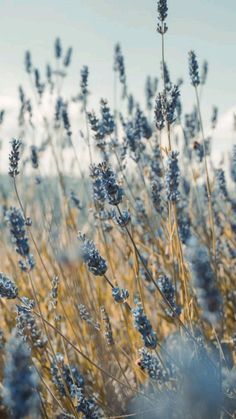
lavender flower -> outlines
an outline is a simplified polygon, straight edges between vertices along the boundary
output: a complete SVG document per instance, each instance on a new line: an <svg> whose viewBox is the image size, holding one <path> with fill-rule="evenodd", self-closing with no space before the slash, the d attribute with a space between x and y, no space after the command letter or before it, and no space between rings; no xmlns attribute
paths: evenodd
<svg viewBox="0 0 236 419"><path fill-rule="evenodd" d="M88 118L91 128L94 133L94 138L96 141L96 146L99 148L103 155L104 160L107 161L108 159L108 155L106 149L107 144L106 143L105 137L108 136L110 137L113 132L114 132L115 126L114 118L111 112L106 100L102 99L100 109L101 115L101 119L97 118L94 112L88 112L87 114Z"/></svg>
<svg viewBox="0 0 236 419"><path fill-rule="evenodd" d="M212 129L215 129L217 123L218 117L218 108L215 106L213 106L212 113L211 121L212 127Z"/></svg>
<svg viewBox="0 0 236 419"><path fill-rule="evenodd" d="M16 251L22 256L28 256L29 252L28 238L26 235L25 225L26 223L21 211L21 210L15 208L11 208L11 209L7 211L6 216L8 223L11 228L11 233L13 238L13 242L16 243Z"/></svg>
<svg viewBox="0 0 236 419"><path fill-rule="evenodd" d="M76 408L77 412L83 413L83 417L87 419L99 419L101 416L101 411L95 402L94 398L88 398L85 394L85 384L83 376L80 373L75 365L70 365L65 364L64 359L62 354L57 353L51 365L51 371L52 379L57 388L62 395L65 396L69 393L70 397L76 400Z"/></svg>
<svg viewBox="0 0 236 419"><path fill-rule="evenodd" d="M31 418L38 417L37 415L39 411L40 401L37 393L38 383L38 377L36 372L30 364L31 362L31 357L30 350L22 340L22 339L16 336L15 332L14 330L6 346L6 361L4 370L3 389L3 400L6 407L10 410L11 416L16 419L31 417Z"/></svg>
<svg viewBox="0 0 236 419"><path fill-rule="evenodd" d="M69 366L65 364L63 356L61 353L57 353L56 356L51 365L51 370L52 380L61 394L65 396L67 391L68 391L71 397L74 397L74 392L75 388L79 388L84 386L84 378L79 372L76 366L73 365Z"/></svg>
<svg viewBox="0 0 236 419"><path fill-rule="evenodd" d="M100 205L104 203L106 199L107 193L106 195L106 190L105 190L102 178L100 175L100 172L97 166L95 166L95 165L90 168L90 177L92 178L93 182L93 193L94 201L98 203L99 201Z"/></svg>
<svg viewBox="0 0 236 419"><path fill-rule="evenodd" d="M139 331L142 336L142 338L146 347L149 348L155 349L157 345L157 338L156 334L153 330L150 322L147 318L145 314L142 306L141 303L138 303L136 309L135 307L132 311L134 319L135 328Z"/></svg>
<svg viewBox="0 0 236 419"><path fill-rule="evenodd" d="M161 63L161 70L163 73L163 77L165 89L168 91L170 91L172 87L172 83L170 77L170 73L166 62L164 62L164 66L162 62ZM178 88L180 85L181 84L177 84Z"/></svg>
<svg viewBox="0 0 236 419"><path fill-rule="evenodd" d="M123 97L125 97L127 93L126 76L125 70L124 57L122 53L120 44L116 44L115 46L114 55L114 71L118 73L120 82L122 84L123 88Z"/></svg>
<svg viewBox="0 0 236 419"><path fill-rule="evenodd" d="M178 86L174 85L172 89L169 92L170 97L168 101L167 102L166 107L164 108L166 115L166 120L168 124L172 124L175 120L175 113L177 106L179 102L179 97L180 95Z"/></svg>
<svg viewBox="0 0 236 419"><path fill-rule="evenodd" d="M22 303L16 306L17 310L17 322L16 326L17 334L25 341L37 348L44 348L47 343L47 338L43 334L37 323L33 313L32 312L35 306L35 302L25 297L21 298Z"/></svg>
<svg viewBox="0 0 236 419"><path fill-rule="evenodd" d="M143 200L139 197L138 196L135 200L135 204L136 218L137 224L143 225L144 227L146 220L147 222L147 214Z"/></svg>
<svg viewBox="0 0 236 419"><path fill-rule="evenodd" d="M88 398L85 396L85 392L83 387L79 387L76 392L77 402L78 403L77 408L77 412L82 413L83 413L85 419L101 419L101 417L104 417L102 410L98 406L95 401L94 398Z"/></svg>
<svg viewBox="0 0 236 419"><path fill-rule="evenodd" d="M3 123L5 114L5 110L2 109L0 112L0 125Z"/></svg>
<svg viewBox="0 0 236 419"><path fill-rule="evenodd" d="M216 172L216 174L217 188L220 193L221 197L223 197L223 199L227 199L228 197L228 193L226 183L224 170L222 169L217 169Z"/></svg>
<svg viewBox="0 0 236 419"><path fill-rule="evenodd" d="M137 125L136 127L133 121L124 122L123 120L123 125L125 133L124 151L125 153L128 148L130 150L132 159L137 162L140 160L142 151L144 150L144 146L140 140L140 131L137 130Z"/></svg>
<svg viewBox="0 0 236 419"><path fill-rule="evenodd" d="M61 118L62 114L63 106L64 106L63 99L60 97L59 96L56 100L55 111L55 118L56 122L59 122Z"/></svg>
<svg viewBox="0 0 236 419"><path fill-rule="evenodd" d="M38 68L34 69L35 85L35 86L40 97L42 96L44 89L45 86L44 85L41 81L40 73L38 69L36 69Z"/></svg>
<svg viewBox="0 0 236 419"><path fill-rule="evenodd" d="M50 300L50 306L54 309L56 308L58 300L58 296L59 282L59 277L55 275L52 279L51 282Z"/></svg>
<svg viewBox="0 0 236 419"><path fill-rule="evenodd" d="M178 316L180 313L180 308L176 305L175 290L175 289L169 278L165 275L161 275L157 280L157 284L159 288L162 292L166 299L169 303L173 310L173 311L168 308L166 311L168 315L173 316L173 315Z"/></svg>
<svg viewBox="0 0 236 419"><path fill-rule="evenodd" d="M72 52L72 50L73 52L72 47L69 47L64 58L63 64L66 68L67 67L69 66L71 62Z"/></svg>
<svg viewBox="0 0 236 419"><path fill-rule="evenodd" d="M200 81L203 86L206 82L208 73L208 62L206 61L203 62L201 77Z"/></svg>
<svg viewBox="0 0 236 419"><path fill-rule="evenodd" d="M91 168L91 174L90 176L94 179L93 183L94 191L94 198L103 201L107 199L110 205L118 205L122 201L124 193L122 188L118 185L114 171L113 171L105 161L97 166L93 165Z"/></svg>
<svg viewBox="0 0 236 419"><path fill-rule="evenodd" d="M134 107L134 98L132 94L129 94L128 97L128 111L129 115L132 115Z"/></svg>
<svg viewBox="0 0 236 419"><path fill-rule="evenodd" d="M149 352L146 348L143 348L139 350L140 357L138 361L138 364L140 368L144 371L148 373L148 374L151 379L156 381L161 384L167 379L167 374L165 370L163 368L158 357Z"/></svg>
<svg viewBox="0 0 236 419"><path fill-rule="evenodd" d="M155 118L156 126L158 130L162 130L165 127L165 123L169 124L168 125L172 124L175 120L175 114L178 104L179 99L179 95L180 95L178 86L174 85L168 92L159 93L156 100L155 113Z"/></svg>
<svg viewBox="0 0 236 419"><path fill-rule="evenodd" d="M71 191L70 195L70 199L74 207L80 210L83 208L81 204L80 200L77 196L74 191Z"/></svg>
<svg viewBox="0 0 236 419"><path fill-rule="evenodd" d="M157 129L161 131L165 126L165 120L162 107L162 95L159 93L156 99L155 108L155 121Z"/></svg>
<svg viewBox="0 0 236 419"><path fill-rule="evenodd" d="M157 6L158 16L158 20L161 22L159 23L158 21L157 29L157 30L160 34L164 34L167 30L168 29L165 22L164 22L167 17L168 8L167 4L167 0L158 0Z"/></svg>
<svg viewBox="0 0 236 419"><path fill-rule="evenodd" d="M24 105L25 101L25 94L23 89L22 86L19 86L18 90L20 102L21 102L21 105Z"/></svg>
<svg viewBox="0 0 236 419"><path fill-rule="evenodd" d="M113 336L112 329L109 317L107 312L104 306L101 306L100 308L103 321L104 321L105 327L105 335L107 342L108 345L110 346L114 345L114 341Z"/></svg>
<svg viewBox="0 0 236 419"><path fill-rule="evenodd" d="M80 316L82 320L86 321L89 324L93 326L96 330L100 330L100 326L98 322L94 321L90 313L87 309L85 305L81 304L78 307Z"/></svg>
<svg viewBox="0 0 236 419"><path fill-rule="evenodd" d="M190 237L191 235L191 220L187 210L186 209L186 205L183 201L183 198L178 201L177 209L178 211L178 226L180 238L182 242L182 243L186 243Z"/></svg>
<svg viewBox="0 0 236 419"><path fill-rule="evenodd" d="M186 257L189 262L191 275L197 298L199 304L203 311L203 317L213 324L217 323L220 319L222 306L222 301L220 293L217 287L216 278L213 270L210 263L208 251L206 247L198 242L197 237L191 236L186 245Z"/></svg>
<svg viewBox="0 0 236 419"><path fill-rule="evenodd" d="M96 141L96 145L102 153L105 160L107 160L106 149L106 143L105 139L106 133L106 128L103 123L103 121L98 119L95 114L94 112L88 112L87 115L90 126L94 134L94 138Z"/></svg>
<svg viewBox="0 0 236 419"><path fill-rule="evenodd" d="M81 80L80 85L82 94L84 98L87 98L89 92L88 89L88 77L89 73L88 66L85 65L81 70L80 74L81 76Z"/></svg>
<svg viewBox="0 0 236 419"><path fill-rule="evenodd" d="M128 299L129 295L129 293L127 289L120 288L118 287L114 287L112 290L112 295L115 301L115 302L119 303L123 303Z"/></svg>
<svg viewBox="0 0 236 419"><path fill-rule="evenodd" d="M178 160L178 155L179 153L175 151L171 151L168 156L166 173L165 177L165 181L167 200L172 202L176 202L179 198L180 195L178 189L179 185L180 169L179 171Z"/></svg>
<svg viewBox="0 0 236 419"><path fill-rule="evenodd" d="M82 256L84 261L87 265L90 272L94 274L96 276L102 276L106 273L107 269L107 264L105 260L101 257L93 242L93 241L86 239L85 235L79 233L79 239L81 240L82 244Z"/></svg>
<svg viewBox="0 0 236 419"><path fill-rule="evenodd" d="M72 135L70 122L68 112L68 108L67 104L64 103L63 107L62 108L62 118L63 124L69 138Z"/></svg>
<svg viewBox="0 0 236 419"><path fill-rule="evenodd" d="M157 77L156 79L155 77L153 81L149 75L146 80L145 89L146 101L147 109L150 110L152 109L153 105L153 103L152 102L157 90L158 81Z"/></svg>
<svg viewBox="0 0 236 419"><path fill-rule="evenodd" d="M25 56L25 68L27 73L30 74L32 71L32 66L31 55L30 51L26 51Z"/></svg>
<svg viewBox="0 0 236 419"><path fill-rule="evenodd" d="M62 56L62 48L61 41L59 37L57 37L55 41L54 49L55 53L55 58L58 59Z"/></svg>
<svg viewBox="0 0 236 419"><path fill-rule="evenodd" d="M31 271L35 265L34 258L30 253L30 249L28 241L28 237L27 235L25 225L29 225L29 221L25 220L20 209L12 208L6 212L6 219L10 228L10 231L12 236L12 240L15 245L16 251L28 262L28 266ZM20 261L19 263L22 270L27 270L27 267L23 261Z"/></svg>
<svg viewBox="0 0 236 419"><path fill-rule="evenodd" d="M157 5L158 15L159 20L162 22L167 18L168 7L167 4L167 0L159 0Z"/></svg>
<svg viewBox="0 0 236 419"><path fill-rule="evenodd" d="M150 175L151 179L160 181L160 177L162 177L163 172L161 156L161 152L160 145L158 144L156 144L152 146L152 152L153 152L151 160L151 173Z"/></svg>
<svg viewBox="0 0 236 419"><path fill-rule="evenodd" d="M0 273L0 297L2 298L13 299L17 297L18 295L18 289L14 281L2 273Z"/></svg>
<svg viewBox="0 0 236 419"><path fill-rule="evenodd" d="M52 74L52 69L50 65L48 63L46 66L46 76L48 83L51 87L51 91L53 89Z"/></svg>
<svg viewBox="0 0 236 419"><path fill-rule="evenodd" d="M188 140L194 138L198 133L200 129L199 121L196 108L194 108L192 112L188 114L185 115L185 125L184 129L185 135L185 141L187 138L187 143L188 141Z"/></svg>
<svg viewBox="0 0 236 419"><path fill-rule="evenodd" d="M201 144L196 141L195 140L193 147L194 150L200 162L202 162L202 161L204 157L204 148L203 144ZM206 146L206 141L205 144Z"/></svg>
<svg viewBox="0 0 236 419"><path fill-rule="evenodd" d="M163 188L160 182L156 181L152 181L151 186L151 193L152 201L156 211L160 214L162 214L163 210L163 208L161 192Z"/></svg>
<svg viewBox="0 0 236 419"><path fill-rule="evenodd" d="M32 167L35 169L37 169L39 165L38 156L38 151L37 147L33 145L32 147L31 145L31 157Z"/></svg>
<svg viewBox="0 0 236 419"><path fill-rule="evenodd" d="M196 87L200 84L199 69L199 68L195 52L194 51L190 51L189 54L189 71L191 82L194 87Z"/></svg>
<svg viewBox="0 0 236 419"><path fill-rule="evenodd" d="M9 170L8 172L11 177L15 178L19 173L19 171L18 167L20 159L20 148L22 144L20 140L14 139L12 139L11 144L11 151L9 157Z"/></svg>
<svg viewBox="0 0 236 419"><path fill-rule="evenodd" d="M131 215L130 215L129 211L125 210L126 211L122 211L122 213L118 215L115 214L115 219L118 225L123 228L124 227L128 225L131 219Z"/></svg>
<svg viewBox="0 0 236 419"><path fill-rule="evenodd" d="M139 139L139 141L142 137L148 139L151 137L152 133L152 129L148 122L147 118L146 117L142 111L140 109L138 105L136 111L136 112L134 120L134 124L137 135Z"/></svg>
<svg viewBox="0 0 236 419"><path fill-rule="evenodd" d="M102 124L106 135L111 135L114 131L115 126L113 114L112 116L110 109L106 100L102 99L101 102L101 106Z"/></svg>

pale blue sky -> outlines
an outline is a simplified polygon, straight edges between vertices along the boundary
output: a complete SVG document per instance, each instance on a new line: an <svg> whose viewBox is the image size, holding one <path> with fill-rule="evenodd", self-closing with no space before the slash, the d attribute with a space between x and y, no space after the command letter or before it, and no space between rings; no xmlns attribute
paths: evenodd
<svg viewBox="0 0 236 419"><path fill-rule="evenodd" d="M0 78L0 96L14 97L19 82L26 80L23 68L23 56L26 49L31 49L34 63L41 67L53 57L53 45L55 37L59 35L65 47L72 45L74 49L73 59L69 84L75 92L79 83L79 70L83 64L88 64L91 74L91 89L96 98L104 97L111 98L113 79L112 75L113 47L116 42L120 41L124 52L127 69L127 76L131 91L141 98L145 78L147 74L160 76L160 37L156 32L156 0L0 0L1 25L0 48L1 55ZM207 59L209 63L209 78L203 99L203 109L207 112L213 104L217 104L222 112L236 104L236 0L169 0L168 32L166 39L166 58L173 79L183 76L185 83L183 94L187 107L192 102L193 92L189 85L187 65L187 52L194 48L200 60Z"/></svg>

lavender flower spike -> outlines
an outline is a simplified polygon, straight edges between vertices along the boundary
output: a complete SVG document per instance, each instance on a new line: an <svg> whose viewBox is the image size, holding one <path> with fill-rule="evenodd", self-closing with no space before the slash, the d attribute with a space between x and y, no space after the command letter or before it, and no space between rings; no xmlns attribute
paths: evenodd
<svg viewBox="0 0 236 419"><path fill-rule="evenodd" d="M4 297L8 299L13 299L17 297L18 293L18 289L16 285L13 280L9 278L5 275L2 273L0 273L0 297L2 298Z"/></svg>
<svg viewBox="0 0 236 419"><path fill-rule="evenodd" d="M220 320L222 308L222 301L220 293L217 286L216 279L214 272L211 266L208 251L206 247L200 243L196 237L192 236L186 244L186 259L188 260L193 283L195 289L197 300L203 312L203 318L214 324L215 324Z"/></svg>
<svg viewBox="0 0 236 419"><path fill-rule="evenodd" d="M16 139L12 139L11 144L12 147L11 150L9 157L9 170L8 172L11 177L15 178L19 173L18 165L19 163L20 157L20 153L21 141Z"/></svg>
<svg viewBox="0 0 236 419"><path fill-rule="evenodd" d="M168 8L167 4L167 0L159 0L157 3L158 20L157 31L158 32L163 35L163 34L167 32L168 28L165 22L165 21L167 17Z"/></svg>
<svg viewBox="0 0 236 419"><path fill-rule="evenodd" d="M3 389L3 399L4 403L11 413L11 417L15 419L19 419L27 417L36 418L39 411L40 400L37 393L38 379L36 372L30 365L31 357L30 350L21 338L17 337L14 330L6 346L6 361L4 370Z"/></svg>
<svg viewBox="0 0 236 419"><path fill-rule="evenodd" d="M189 71L191 82L194 87L197 87L200 83L199 70L199 66L197 60L196 55L194 51L190 51L189 54Z"/></svg>
<svg viewBox="0 0 236 419"><path fill-rule="evenodd" d="M178 192L179 182L180 172L178 164L178 155L179 153L175 151L171 151L169 154L167 162L167 168L165 178L166 190L167 200L172 202L176 202L179 198L179 190Z"/></svg>
<svg viewBox="0 0 236 419"><path fill-rule="evenodd" d="M93 241L86 239L85 235L79 233L79 239L81 240L82 244L82 257L84 261L87 265L90 272L94 274L96 276L102 276L106 273L107 269L107 264L105 260L101 257Z"/></svg>
<svg viewBox="0 0 236 419"><path fill-rule="evenodd" d="M149 348L155 349L157 345L157 338L156 334L153 330L150 322L147 318L145 314L142 306L141 303L138 303L137 307L132 310L133 315L134 319L135 328L139 331L142 336L142 338L146 347Z"/></svg>

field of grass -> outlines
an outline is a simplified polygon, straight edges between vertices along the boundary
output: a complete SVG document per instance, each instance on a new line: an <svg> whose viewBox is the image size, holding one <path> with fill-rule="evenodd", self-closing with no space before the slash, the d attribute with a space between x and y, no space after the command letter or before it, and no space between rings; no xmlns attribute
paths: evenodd
<svg viewBox="0 0 236 419"><path fill-rule="evenodd" d="M235 322L236 296L235 292L236 276L236 144L232 151L230 167L216 166L211 156L211 137L206 135L201 112L201 95L207 80L207 63L199 64L195 51L188 54L189 86L195 98L193 109L183 115L181 96L182 79L175 83L171 80L165 51L168 11L166 0L159 0L157 4L157 40L162 47L160 75L156 78L147 77L145 88L146 103L139 104L129 90L123 53L119 43L114 47L114 103L110 104L103 98L95 113L91 109L89 82L89 69L85 66L81 69L79 91L71 98L63 97L63 91L73 52L71 48L65 50L59 37L55 42L54 65L47 65L45 78L40 73L27 50L25 57L25 69L28 74L30 88L19 87L19 139L11 139L8 174L1 173L0 191L1 229L0 249L1 261L0 288L0 418L110 418L211 419L236 418L236 326ZM74 130L71 115L71 106L78 109L80 146L76 145L78 133ZM212 136L217 125L217 107L209 118ZM0 113L0 123L5 124L3 109ZM51 112L45 112L45 101L49 103Z"/></svg>

